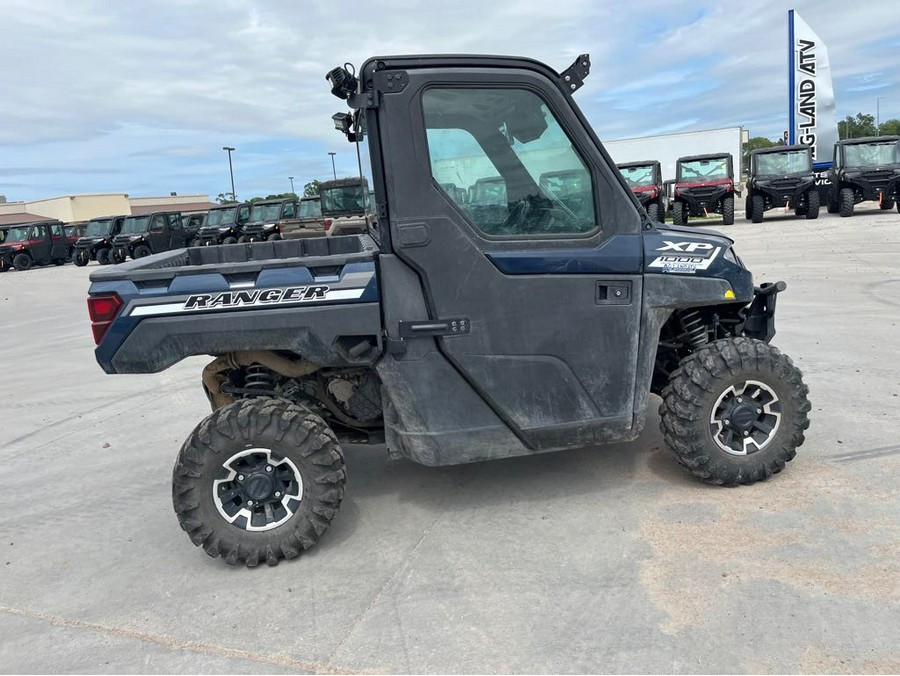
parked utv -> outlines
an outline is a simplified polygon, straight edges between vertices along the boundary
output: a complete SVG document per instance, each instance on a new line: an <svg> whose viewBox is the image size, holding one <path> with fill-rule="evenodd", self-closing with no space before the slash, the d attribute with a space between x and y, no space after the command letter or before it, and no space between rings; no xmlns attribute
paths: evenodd
<svg viewBox="0 0 900 676"><path fill-rule="evenodd" d="M174 469L172 496L179 522L194 544L232 564L275 564L313 546L338 514L347 478L341 443L386 443L390 456L436 466L579 448L635 439L644 427L650 393L659 394L663 438L680 462L700 479L717 485L750 484L780 472L804 440L810 406L801 374L788 357L772 346L776 300L784 282L755 284L728 237L650 222L571 96L590 70L584 54L563 75L534 60L496 56L424 56L371 58L354 74L345 66L328 73L333 92L355 111L341 127L351 141L368 136L378 214L367 234L252 243L241 247L196 247L93 272L88 303L99 363L107 373L156 373L191 355L217 355L202 373L202 386L213 410L185 441ZM506 216L499 225L467 212L440 186L494 169L506 187ZM540 174L579 171L592 180L586 210L568 209L539 185Z"/></svg>
<svg viewBox="0 0 900 676"><path fill-rule="evenodd" d="M722 214L724 226L734 224L734 198L733 163L730 153L718 153L678 158L676 166L676 180L673 205L673 225L686 225L690 217L705 217L712 213Z"/></svg>
<svg viewBox="0 0 900 676"><path fill-rule="evenodd" d="M188 236L183 226L181 212L158 212L146 215L125 217L118 235L113 238L113 248L111 254L112 263L123 263L127 257L138 259L157 253L187 246Z"/></svg>
<svg viewBox="0 0 900 676"><path fill-rule="evenodd" d="M755 150L750 153L750 161L747 185L748 193L745 199L745 217L755 223L762 222L765 210L782 207L793 207L796 216L803 216L807 219L816 219L820 211L819 192L815 182L811 149L807 145L781 146Z"/></svg>
<svg viewBox="0 0 900 676"><path fill-rule="evenodd" d="M321 203L321 198L317 195L304 197L300 200L298 218L280 222L279 227L282 238L290 239L325 236L325 220L322 214Z"/></svg>
<svg viewBox="0 0 900 676"><path fill-rule="evenodd" d="M83 236L78 239L75 244L74 263L79 266L86 266L92 259L104 266L113 262L110 256L113 238L119 233L126 216L111 216L93 219L87 222Z"/></svg>
<svg viewBox="0 0 900 676"><path fill-rule="evenodd" d="M900 213L900 136L883 136L841 140L835 143L833 165L828 172L828 178L831 184L827 207L829 213L839 213L843 217L852 216L856 204L865 201L877 201L882 210L892 209L896 205Z"/></svg>
<svg viewBox="0 0 900 676"><path fill-rule="evenodd" d="M365 178L355 177L322 182L319 186L319 193L321 200L321 207L325 230L329 237L341 235L366 233L370 215L368 205L368 183Z"/></svg>
<svg viewBox="0 0 900 676"><path fill-rule="evenodd" d="M652 221L664 222L666 214L666 195L663 183L660 163L656 161L637 162L625 163L617 165L626 182L632 190Z"/></svg>
<svg viewBox="0 0 900 676"><path fill-rule="evenodd" d="M182 215L182 223L183 223L187 240L187 246L193 246L197 244L197 238L200 226L201 227L206 216L206 213L191 213Z"/></svg>
<svg viewBox="0 0 900 676"><path fill-rule="evenodd" d="M250 217L250 204L232 204L215 207L210 209L197 233L196 246L208 246L218 244L236 244L243 233L243 227Z"/></svg>
<svg viewBox="0 0 900 676"><path fill-rule="evenodd" d="M298 203L296 199L286 198L287 199L267 200L254 203L250 208L248 220L243 226L239 242L262 241L281 238L280 224L285 221L296 219Z"/></svg>
<svg viewBox="0 0 900 676"><path fill-rule="evenodd" d="M69 257L69 244L64 232L64 226L59 220L29 224L15 225L6 230L4 239L0 247L0 272L14 268L18 271L27 271L35 265L64 265Z"/></svg>

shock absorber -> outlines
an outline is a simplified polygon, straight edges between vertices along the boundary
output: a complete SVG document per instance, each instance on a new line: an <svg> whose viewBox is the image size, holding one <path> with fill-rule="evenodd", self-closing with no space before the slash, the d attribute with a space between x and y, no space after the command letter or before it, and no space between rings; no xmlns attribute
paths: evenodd
<svg viewBox="0 0 900 676"><path fill-rule="evenodd" d="M707 329L703 321L701 314L696 310L689 310L680 314L679 318L686 342L696 349L702 346L708 342L708 336Z"/></svg>
<svg viewBox="0 0 900 676"><path fill-rule="evenodd" d="M244 387L246 391L243 396L245 398L255 398L263 396L273 396L276 383L275 376L267 367L257 364L253 364L245 368Z"/></svg>

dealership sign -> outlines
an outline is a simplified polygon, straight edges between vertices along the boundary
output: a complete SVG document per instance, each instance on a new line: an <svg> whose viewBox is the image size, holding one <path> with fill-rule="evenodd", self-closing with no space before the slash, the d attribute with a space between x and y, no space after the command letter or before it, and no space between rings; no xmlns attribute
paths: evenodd
<svg viewBox="0 0 900 676"><path fill-rule="evenodd" d="M789 10L789 83L790 95L789 124L790 142L811 146L816 164L831 162L833 143L839 139L835 119L835 101L827 49L818 36L794 10Z"/></svg>

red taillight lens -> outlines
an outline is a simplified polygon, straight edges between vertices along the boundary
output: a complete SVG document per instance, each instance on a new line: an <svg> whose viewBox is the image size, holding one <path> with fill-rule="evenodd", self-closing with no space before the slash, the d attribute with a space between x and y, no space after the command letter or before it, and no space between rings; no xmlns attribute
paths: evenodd
<svg viewBox="0 0 900 676"><path fill-rule="evenodd" d="M118 295L114 294L89 296L88 301L88 308L90 317L92 321L92 330L95 344L99 345L112 322L121 309L123 304Z"/></svg>
<svg viewBox="0 0 900 676"><path fill-rule="evenodd" d="M324 227L325 231L329 231L332 225L332 219L325 219L324 222Z"/></svg>

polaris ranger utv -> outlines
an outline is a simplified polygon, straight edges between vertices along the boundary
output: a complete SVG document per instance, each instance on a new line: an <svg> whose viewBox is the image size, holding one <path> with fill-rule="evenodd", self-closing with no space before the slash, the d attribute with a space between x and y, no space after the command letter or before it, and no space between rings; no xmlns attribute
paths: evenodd
<svg viewBox="0 0 900 676"><path fill-rule="evenodd" d="M275 564L314 545L338 513L347 477L340 443L385 442L390 456L435 466L602 445L636 438L644 426L650 392L659 395L663 437L676 457L694 475L712 484L750 484L781 471L803 441L810 405L799 369L769 342L773 336L776 299L784 282L758 285L723 235L672 228L650 222L571 96L589 73L587 54L560 75L535 60L493 56L422 56L370 58L357 77L343 66L328 73L333 92L351 107L342 129L351 141L368 137L378 214L367 234L254 243L239 247L197 247L94 271L88 300L98 361L107 373L158 373L190 355L216 355L201 376L213 412L191 432L174 466L173 501L178 519L194 544L232 564ZM506 185L506 214L469 215L440 185L456 181L468 185L491 166ZM590 176L589 210L580 215L540 188L539 176L550 171L580 171Z"/></svg>
<svg viewBox="0 0 900 676"><path fill-rule="evenodd" d="M29 224L15 225L6 230L3 242L0 246L0 272L14 268L18 271L27 271L35 265L63 265L68 261L70 254L70 246L65 234L63 222L52 221Z"/></svg>
<svg viewBox="0 0 900 676"><path fill-rule="evenodd" d="M249 221L251 205L246 204L230 204L210 209L197 233L196 240L196 246L208 246L218 244L235 244L243 234L243 225Z"/></svg>
<svg viewBox="0 0 900 676"><path fill-rule="evenodd" d="M119 233L126 216L113 216L92 219L87 223L84 235L77 240L75 244L74 263L78 266L85 266L92 260L96 260L99 264L104 265L112 263L110 256L113 238Z"/></svg>
<svg viewBox="0 0 900 676"><path fill-rule="evenodd" d="M324 219L324 225L327 236L332 236L363 233L367 231L369 217L368 200L368 181L364 178L355 177L321 182L319 187L322 215Z"/></svg>
<svg viewBox="0 0 900 676"><path fill-rule="evenodd" d="M250 208L248 218L242 229L242 233L238 241L244 243L252 241L262 241L281 238L281 231L279 225L283 221L297 218L297 199L289 199L268 200L254 203Z"/></svg>
<svg viewBox="0 0 900 676"><path fill-rule="evenodd" d="M841 140L835 143L833 165L828 171L830 186L827 209L829 213L839 213L843 217L852 216L856 204L865 201L877 201L882 210L891 210L895 205L900 213L900 136L883 136Z"/></svg>
<svg viewBox="0 0 900 676"><path fill-rule="evenodd" d="M318 237L326 235L325 224L325 219L322 213L320 196L315 195L301 197L297 218L279 223L281 237L286 239L295 238Z"/></svg>
<svg viewBox="0 0 900 676"><path fill-rule="evenodd" d="M624 163L617 165L626 182L632 190L652 221L664 222L666 213L666 197L661 172L661 164L657 161L645 161L641 162Z"/></svg>
<svg viewBox="0 0 900 676"><path fill-rule="evenodd" d="M748 192L745 203L746 218L755 223L762 222L765 210L781 207L793 207L796 216L803 216L807 219L816 219L820 211L819 194L813 171L812 155L810 147L805 145L785 146L754 150L750 154L749 176L747 183Z"/></svg>
<svg viewBox="0 0 900 676"><path fill-rule="evenodd" d="M721 214L725 225L732 225L734 221L734 198L733 163L730 153L723 153L684 157L677 159L673 207L673 225L686 225L690 217L705 217L711 212Z"/></svg>
<svg viewBox="0 0 900 676"><path fill-rule="evenodd" d="M137 259L161 252L181 248L187 245L188 235L184 228L181 212L159 212L146 215L126 217L118 234L112 240L113 248L110 256L113 263L122 263L129 257Z"/></svg>

